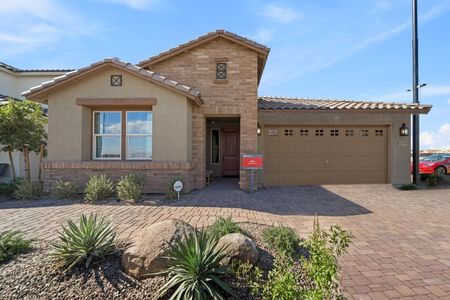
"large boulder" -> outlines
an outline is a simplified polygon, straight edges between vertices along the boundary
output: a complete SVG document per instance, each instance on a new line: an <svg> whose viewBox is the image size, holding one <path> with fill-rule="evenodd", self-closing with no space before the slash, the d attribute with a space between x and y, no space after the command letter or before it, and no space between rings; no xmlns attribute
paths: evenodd
<svg viewBox="0 0 450 300"><path fill-rule="evenodd" d="M185 234L188 235L194 233L195 229L187 223L180 220L172 219L153 224L141 230L141 232L134 236L130 242L131 246L123 252L122 261L122 266L125 273L138 279L142 279L151 276L152 273L159 272L167 267L167 260L163 257L165 254L161 246L173 245L175 241L179 238L183 240Z"/></svg>
<svg viewBox="0 0 450 300"><path fill-rule="evenodd" d="M234 260L238 260L242 262L247 262L253 264L257 262L259 255L256 245L252 239L240 233L232 233L224 236L219 239L217 247L219 249L223 247L225 248L228 254L221 262L222 264L226 265L230 264Z"/></svg>

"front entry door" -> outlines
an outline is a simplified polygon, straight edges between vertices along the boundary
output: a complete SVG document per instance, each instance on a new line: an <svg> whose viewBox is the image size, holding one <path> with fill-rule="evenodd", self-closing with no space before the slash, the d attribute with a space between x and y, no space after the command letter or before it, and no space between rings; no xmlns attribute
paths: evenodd
<svg viewBox="0 0 450 300"><path fill-rule="evenodd" d="M240 134L239 129L222 129L222 150L223 148L222 155L222 176L239 176L240 149Z"/></svg>

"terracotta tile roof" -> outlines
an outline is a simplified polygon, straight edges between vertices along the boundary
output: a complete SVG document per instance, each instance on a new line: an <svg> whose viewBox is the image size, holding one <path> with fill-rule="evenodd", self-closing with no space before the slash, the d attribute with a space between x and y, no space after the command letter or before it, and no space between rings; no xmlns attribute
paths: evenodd
<svg viewBox="0 0 450 300"><path fill-rule="evenodd" d="M396 111L404 111L422 113L428 113L432 106L430 105L398 103L378 102L362 101L319 99L290 98L288 97L277 97L261 96L258 100L258 106L259 110L294 110L292 111L301 110L335 110L350 111L354 110L375 111L385 110Z"/></svg>
<svg viewBox="0 0 450 300"><path fill-rule="evenodd" d="M68 82L72 79L77 78L83 75L106 65L112 65L124 70L134 73L154 83L165 87L180 93L193 100L199 105L204 102L201 93L195 89L156 73L126 62L122 61L117 58L107 58L103 60L92 64L86 67L72 71L36 86L31 88L28 90L23 92L22 95L34 100L45 93L50 89L58 85Z"/></svg>
<svg viewBox="0 0 450 300"><path fill-rule="evenodd" d="M223 30L215 30L217 31L207 33L207 34L194 39L182 44L144 60L138 63L139 66L145 67L151 64L164 59L171 56L182 52L201 43L221 36L232 40L263 53L267 56L270 50L270 48L251 40L233 33Z"/></svg>
<svg viewBox="0 0 450 300"><path fill-rule="evenodd" d="M10 71L18 73L21 72L68 72L73 70L71 69L20 69L7 64L2 62L0 62L0 67L2 67Z"/></svg>

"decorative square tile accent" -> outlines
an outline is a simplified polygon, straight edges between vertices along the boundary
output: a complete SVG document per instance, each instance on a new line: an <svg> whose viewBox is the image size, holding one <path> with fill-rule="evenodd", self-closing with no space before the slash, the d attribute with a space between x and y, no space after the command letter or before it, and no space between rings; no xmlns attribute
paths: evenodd
<svg viewBox="0 0 450 300"><path fill-rule="evenodd" d="M122 75L111 75L111 86L122 86Z"/></svg>

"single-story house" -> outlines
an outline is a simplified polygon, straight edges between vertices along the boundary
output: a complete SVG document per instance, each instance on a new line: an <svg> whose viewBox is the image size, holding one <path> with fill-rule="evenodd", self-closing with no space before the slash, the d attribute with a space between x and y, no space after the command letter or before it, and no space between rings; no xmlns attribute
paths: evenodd
<svg viewBox="0 0 450 300"><path fill-rule="evenodd" d="M204 188L207 170L213 170L216 176L239 176L240 188L248 188L249 178L248 172L240 169L240 155L245 154L260 153L264 155L264 168L258 178L259 186L276 186L309 184L382 183L400 184L410 182L410 136L400 136L400 128L410 127L410 114L427 114L432 106L426 105L338 100L323 100L258 96L258 88L270 49L263 45L224 30L217 30L135 64L124 62L116 58L108 58L38 85L23 93L28 99L48 104L49 124L48 158L43 166L44 187L48 192L56 180L63 178L83 183L93 174L106 174L113 178L132 172L140 172L147 175L145 190L149 192L163 192L170 181L179 177L184 179L185 191Z"/></svg>

